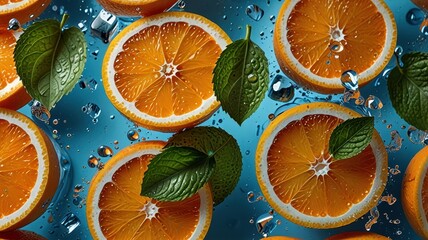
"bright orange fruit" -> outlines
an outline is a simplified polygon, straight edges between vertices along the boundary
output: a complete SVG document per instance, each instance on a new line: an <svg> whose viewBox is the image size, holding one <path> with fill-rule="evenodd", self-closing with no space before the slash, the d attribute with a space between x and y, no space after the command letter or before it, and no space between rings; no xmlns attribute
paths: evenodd
<svg viewBox="0 0 428 240"><path fill-rule="evenodd" d="M425 147L415 155L408 166L403 180L402 195L402 203L405 214L410 224L417 233L424 238L428 238L428 147Z"/></svg>
<svg viewBox="0 0 428 240"><path fill-rule="evenodd" d="M24 87L17 74L14 60L13 53L17 40L22 32L17 32L4 30L0 29L0 107L16 110L20 108L30 101L31 97L27 93Z"/></svg>
<svg viewBox="0 0 428 240"><path fill-rule="evenodd" d="M59 174L58 159L54 147L46 135L28 118L20 113L10 110L0 108L0 131L3 135L0 139L0 187L1 191L0 196L0 231L13 230L26 225L38 218L46 209L55 193L59 178Z"/></svg>
<svg viewBox="0 0 428 240"><path fill-rule="evenodd" d="M102 73L104 86L108 97L116 108L131 120L149 129L164 131L176 131L188 127L192 127L208 118L220 106L214 94L212 82L213 72L216 62L222 51L231 41L224 31L211 21L201 16L185 12L169 12L141 19L135 22L123 30L110 44L104 59Z"/></svg>
<svg viewBox="0 0 428 240"><path fill-rule="evenodd" d="M7 29L8 25L10 19L15 18L22 24L24 24L30 20L33 20L41 14L46 8L49 4L51 0L0 0L0 29Z"/></svg>
<svg viewBox="0 0 428 240"><path fill-rule="evenodd" d="M318 228L332 228L341 226L351 223L376 206L385 186L387 178L387 154L382 140L377 132L373 133L373 138L369 146L360 154L349 159L336 161L328 152L329 139L333 129L346 119L360 117L357 113L339 105L331 103L311 103L301 105L287 110L273 120L262 135L258 144L256 155L256 175L263 194L274 209L290 221L307 227Z"/></svg>
<svg viewBox="0 0 428 240"><path fill-rule="evenodd" d="M286 0L283 5L278 15L274 33L274 50L281 69L294 80L301 85L311 90L323 93L335 93L344 92L340 78L343 72L354 69L359 75L359 85L363 86L373 79L385 68L394 52L397 36L396 24L392 13L383 0L357 0L350 2L345 2L341 0Z"/></svg>
<svg viewBox="0 0 428 240"><path fill-rule="evenodd" d="M213 205L211 191L208 186L203 187L196 195L179 202L160 202L140 195L144 174L151 159L162 150L165 144L164 142L143 142L127 147L112 157L92 180L87 199L87 218L90 231L94 239L117 239L138 240L143 239L147 240L168 239L174 240L179 239L203 239L208 230L211 220Z"/></svg>

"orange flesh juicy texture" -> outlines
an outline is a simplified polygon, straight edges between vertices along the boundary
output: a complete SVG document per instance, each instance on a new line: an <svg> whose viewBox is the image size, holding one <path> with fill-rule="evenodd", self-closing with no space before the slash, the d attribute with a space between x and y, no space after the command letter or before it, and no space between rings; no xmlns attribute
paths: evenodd
<svg viewBox="0 0 428 240"><path fill-rule="evenodd" d="M161 26L151 26L144 29L127 40L123 47L123 51L119 53L114 64L115 74L115 83L120 93L127 101L134 102L139 110L155 117L168 117L174 115L181 115L194 110L200 106L202 102L213 95L212 74L216 62L222 51L214 39L207 33L199 27L183 22L166 23Z"/></svg>
<svg viewBox="0 0 428 240"><path fill-rule="evenodd" d="M142 181L149 162L154 156L152 155L143 155L143 156L132 159L118 169L114 174L111 182L106 183L101 192L98 204L101 210L99 217L102 232L107 239L164 239L171 236L180 236L180 239L188 239L196 228L199 218L200 198L198 194L183 201L179 202L158 202L149 198L140 195Z"/></svg>
<svg viewBox="0 0 428 240"><path fill-rule="evenodd" d="M38 165L37 152L28 135L23 129L5 120L0 120L0 131L3 135L0 139L0 187L1 191L0 196L0 218L11 214L23 206L28 199L37 179L38 171Z"/></svg>
<svg viewBox="0 0 428 240"><path fill-rule="evenodd" d="M16 44L16 40L11 31L0 30L1 39L0 44L0 90L6 88L7 84L12 82L18 78L13 57L13 53L15 44Z"/></svg>
<svg viewBox="0 0 428 240"><path fill-rule="evenodd" d="M374 4L369 0L334 0L330 1L320 0L300 0L292 11L288 20L287 25L289 30L287 36L291 46L291 51L295 58L306 68L318 76L330 78L339 78L344 71L352 69L360 74L372 66L384 48L386 35L386 26L383 17ZM332 55L331 46L343 46L344 50L340 52L336 52Z"/></svg>
<svg viewBox="0 0 428 240"><path fill-rule="evenodd" d="M21 0L0 0L0 6L3 5L5 5L11 3L15 3L23 1Z"/></svg>
<svg viewBox="0 0 428 240"><path fill-rule="evenodd" d="M317 114L319 115L309 115L290 123L277 134L268 152L268 175L277 196L285 203L289 204L302 213L313 216L327 216L335 217L346 213L352 205L361 202L366 196L372 186L376 170L376 160L370 145L359 155L350 159L338 161L329 158L328 145L331 133L343 120L333 116ZM327 169L328 164L328 174L322 174L323 170ZM321 174L316 176L316 171ZM323 162L323 158L328 160Z"/></svg>

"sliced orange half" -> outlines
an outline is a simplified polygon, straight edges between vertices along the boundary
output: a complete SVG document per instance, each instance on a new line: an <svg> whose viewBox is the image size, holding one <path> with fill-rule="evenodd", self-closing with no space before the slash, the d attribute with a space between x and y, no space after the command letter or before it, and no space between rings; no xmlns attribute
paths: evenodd
<svg viewBox="0 0 428 240"><path fill-rule="evenodd" d="M428 237L428 147L425 147L415 155L408 166L403 180L402 195L402 206L408 221L413 228L422 238L427 239Z"/></svg>
<svg viewBox="0 0 428 240"><path fill-rule="evenodd" d="M46 209L55 193L59 178L59 174L58 159L54 147L46 135L28 118L20 113L10 110L0 108L0 132L2 133L0 141L0 231L13 230L21 227L33 221L41 215Z"/></svg>
<svg viewBox="0 0 428 240"><path fill-rule="evenodd" d="M387 154L382 140L375 130L371 144L362 153L350 159L336 161L328 152L329 139L333 129L346 119L360 117L358 113L336 104L330 103L311 103L298 106L286 111L273 120L262 135L258 144L256 155L256 173L258 182L264 195L272 207L288 220L306 227L317 228L332 228L341 226L351 223L376 206L385 186L387 178Z"/></svg>
<svg viewBox="0 0 428 240"><path fill-rule="evenodd" d="M94 239L117 239L138 240L143 239L147 240L168 239L174 240L181 239L203 239L208 230L211 220L213 205L211 191L208 186L203 187L196 195L179 202L160 202L140 195L142 181L149 162L164 147L165 142L143 142L127 147L112 157L93 179L90 186L87 199L87 218L90 232Z"/></svg>
<svg viewBox="0 0 428 240"><path fill-rule="evenodd" d="M0 107L16 110L20 108L30 101L31 97L27 93L24 87L17 74L14 60L13 53L17 40L22 32L14 31L9 31L0 29Z"/></svg>
<svg viewBox="0 0 428 240"><path fill-rule="evenodd" d="M341 0L286 0L283 5L278 15L278 19L275 26L274 39L274 50L281 69L294 80L301 85L313 91L324 93L335 93L344 92L340 78L344 71L353 70L359 74L359 85L364 86L381 72L388 63L394 52L397 38L396 24L392 13L383 0L357 0L350 2L345 2Z"/></svg>
<svg viewBox="0 0 428 240"><path fill-rule="evenodd" d="M24 24L30 20L33 20L41 14L46 8L49 4L51 0L0 0L0 29L7 29L10 19L15 18L22 24Z"/></svg>
<svg viewBox="0 0 428 240"><path fill-rule="evenodd" d="M325 240L386 240L390 239L390 238L371 232L347 232L339 234L338 234L328 238Z"/></svg>
<svg viewBox="0 0 428 240"><path fill-rule="evenodd" d="M178 0L97 0L106 10L114 14L121 16L148 16L160 13L165 11L171 8Z"/></svg>
<svg viewBox="0 0 428 240"><path fill-rule="evenodd" d="M138 20L126 28L111 42L104 58L102 73L104 86L108 97L116 108L132 121L149 129L164 131L175 131L198 124L208 118L219 106L213 91L212 81L215 64L222 51L231 41L224 31L211 21L199 15L183 12L171 12L156 15Z"/></svg>

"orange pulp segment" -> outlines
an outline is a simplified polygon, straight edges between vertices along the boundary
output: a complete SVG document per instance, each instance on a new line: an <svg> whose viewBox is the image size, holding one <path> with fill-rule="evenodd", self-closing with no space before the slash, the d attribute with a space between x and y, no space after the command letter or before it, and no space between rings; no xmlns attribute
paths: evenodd
<svg viewBox="0 0 428 240"><path fill-rule="evenodd" d="M89 192L88 199L91 203L88 207L88 220L91 232L94 238L99 239L103 238L112 239L202 239L208 229L211 218L212 202L210 188L204 187L198 194L179 202L160 202L140 195L142 182L144 174L151 159L161 150L165 143L161 142L144 142L127 148L113 157L93 180Z"/></svg>
<svg viewBox="0 0 428 240"><path fill-rule="evenodd" d="M349 159L337 161L328 152L329 139L332 132L343 120L354 117L359 117L357 113L338 105L330 103L312 103L298 106L290 109L280 115L273 120L261 137L257 148L256 161L256 174L263 193L275 210L291 221L307 227L322 228L329 228L342 226L353 222L376 205L385 186L387 171L387 156L383 143L378 134L374 133L372 142L362 153Z"/></svg>
<svg viewBox="0 0 428 240"><path fill-rule="evenodd" d="M171 12L144 18L132 24L121 32L111 43L104 59L103 72L104 85L109 98L118 110L135 122L147 128L164 131L175 131L198 124L210 116L219 106L214 96L212 80L215 64L222 51L230 41L229 37L215 24L199 15L182 12Z"/></svg>
<svg viewBox="0 0 428 240"><path fill-rule="evenodd" d="M39 16L46 8L49 4L51 0L0 0L0 30L8 28L9 19L15 18L22 24L26 24L29 20L33 20Z"/></svg>
<svg viewBox="0 0 428 240"><path fill-rule="evenodd" d="M29 119L23 115L17 112L0 108L0 132L2 132L2 138L0 138L0 173L0 189L2 189L0 196L0 231L11 230L24 226L34 220L42 214L48 205L56 190L59 178L58 159L52 144L46 135Z"/></svg>
<svg viewBox="0 0 428 240"><path fill-rule="evenodd" d="M106 10L114 14L121 16L144 16L146 17L151 15L160 13L169 9L179 0L97 0Z"/></svg>
<svg viewBox="0 0 428 240"><path fill-rule="evenodd" d="M325 93L337 93L343 90L340 80L342 73L352 69L360 75L360 87L366 84L382 71L389 61L394 51L396 40L396 26L392 13L383 0L356 0L351 4L338 0L329 1L325 0L289 0L284 3L280 11L274 34L274 50L282 70L298 83L314 91Z"/></svg>
<svg viewBox="0 0 428 240"><path fill-rule="evenodd" d="M17 74L13 54L17 39L22 32L16 32L4 30L0 29L0 107L12 109L18 109L30 101L31 97L27 93L20 80Z"/></svg>

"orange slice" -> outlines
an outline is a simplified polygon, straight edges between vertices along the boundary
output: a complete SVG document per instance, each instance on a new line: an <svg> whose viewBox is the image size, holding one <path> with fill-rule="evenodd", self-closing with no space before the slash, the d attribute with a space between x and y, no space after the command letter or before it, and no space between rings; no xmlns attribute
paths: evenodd
<svg viewBox="0 0 428 240"><path fill-rule="evenodd" d="M0 140L0 218L0 231L13 230L21 227L33 221L45 211L56 190L59 179L59 174L58 159L54 147L46 135L29 119L20 113L10 110L0 108L0 131L2 134Z"/></svg>
<svg viewBox="0 0 428 240"><path fill-rule="evenodd" d="M396 24L392 13L383 0L356 0L348 4L340 0L286 0L283 5L278 15L274 33L274 50L281 69L294 80L301 85L311 90L323 93L335 93L344 92L340 78L343 72L354 69L359 75L359 85L363 86L373 79L385 68L394 52L397 38Z"/></svg>
<svg viewBox="0 0 428 240"><path fill-rule="evenodd" d="M428 147L425 147L415 155L408 166L403 180L402 195L402 206L408 221L415 231L424 239L428 238Z"/></svg>
<svg viewBox="0 0 428 240"><path fill-rule="evenodd" d="M87 218L90 231L94 239L121 239L134 240L145 239L149 240L166 239L203 239L208 230L211 220L213 205L211 191L208 186L203 187L199 192L192 197L179 202L160 202L146 197L140 196L142 180L150 160L161 151L166 143L153 141L154 142L143 142L127 147L112 157L105 166L92 180L87 199Z"/></svg>
<svg viewBox="0 0 428 240"><path fill-rule="evenodd" d="M14 60L13 53L17 40L22 32L9 31L0 29L0 107L16 110L20 108L30 101L31 97L27 93L24 87L17 74Z"/></svg>
<svg viewBox="0 0 428 240"><path fill-rule="evenodd" d="M211 21L199 15L183 12L170 12L144 18L135 22L123 30L110 44L103 62L102 76L105 89L108 97L116 108L131 120L149 129L164 131L175 131L198 124L208 118L219 106L213 91L212 74L216 62L222 51L231 41L224 31Z"/></svg>
<svg viewBox="0 0 428 240"><path fill-rule="evenodd" d="M335 235L326 239L327 240L387 240L391 238L389 238L375 233L369 232L345 232L347 233L343 233Z"/></svg>
<svg viewBox="0 0 428 240"><path fill-rule="evenodd" d="M346 225L356 220L376 205L384 189L387 178L387 154L382 140L377 132L373 133L373 138L370 144L361 154L349 159L337 161L331 157L328 151L329 138L334 128L346 119L359 117L359 114L342 106L331 103L311 103L298 106L286 111L273 120L262 135L258 144L256 155L256 173L258 182L264 195L272 207L288 220L306 227L319 228L331 228Z"/></svg>
<svg viewBox="0 0 428 240"><path fill-rule="evenodd" d="M49 4L51 0L0 0L0 29L7 29L10 19L15 18L22 24L24 24L30 20L33 20L41 14L46 8Z"/></svg>
<svg viewBox="0 0 428 240"><path fill-rule="evenodd" d="M163 12L171 8L178 0L97 0L104 8L106 10L114 14L121 16L148 16L159 13Z"/></svg>
<svg viewBox="0 0 428 240"><path fill-rule="evenodd" d="M33 232L28 231L24 230L15 230L17 231L5 232L0 232L0 240L47 240L47 239Z"/></svg>

